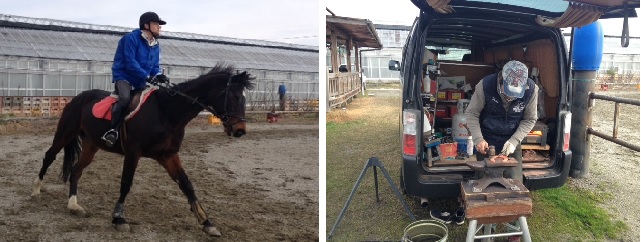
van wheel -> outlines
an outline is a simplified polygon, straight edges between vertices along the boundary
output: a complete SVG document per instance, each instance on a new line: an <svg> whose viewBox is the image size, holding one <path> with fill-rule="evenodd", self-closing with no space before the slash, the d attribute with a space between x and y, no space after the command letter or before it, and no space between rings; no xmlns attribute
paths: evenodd
<svg viewBox="0 0 641 242"><path fill-rule="evenodd" d="M400 170L399 181L401 193L405 195L407 194L407 190L406 190L403 177L403 171L401 166Z"/></svg>

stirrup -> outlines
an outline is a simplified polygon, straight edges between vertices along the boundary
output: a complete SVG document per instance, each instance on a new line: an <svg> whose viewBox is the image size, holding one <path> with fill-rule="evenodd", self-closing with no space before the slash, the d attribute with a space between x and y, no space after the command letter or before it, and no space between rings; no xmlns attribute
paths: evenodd
<svg viewBox="0 0 641 242"><path fill-rule="evenodd" d="M108 147L112 147L118 139L119 133L115 129L111 129L105 133L102 137L101 139L106 142L106 143Z"/></svg>

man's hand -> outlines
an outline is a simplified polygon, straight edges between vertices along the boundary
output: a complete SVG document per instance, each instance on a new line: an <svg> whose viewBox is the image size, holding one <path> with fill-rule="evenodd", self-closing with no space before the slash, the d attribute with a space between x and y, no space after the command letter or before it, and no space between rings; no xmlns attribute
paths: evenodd
<svg viewBox="0 0 641 242"><path fill-rule="evenodd" d="M489 144L484 140L483 140L479 142L476 146L477 151L481 153L481 154L485 154L487 153L486 150L489 149Z"/></svg>
<svg viewBox="0 0 641 242"><path fill-rule="evenodd" d="M155 76L148 76L146 82L148 83L155 84L157 81Z"/></svg>
<svg viewBox="0 0 641 242"><path fill-rule="evenodd" d="M162 74L156 76L156 80L160 83L169 83L170 80L169 79L166 75Z"/></svg>
<svg viewBox="0 0 641 242"><path fill-rule="evenodd" d="M502 149L501 154L503 154L507 156L513 153L514 153L516 147L511 142L507 141L506 142L503 146L503 151Z"/></svg>

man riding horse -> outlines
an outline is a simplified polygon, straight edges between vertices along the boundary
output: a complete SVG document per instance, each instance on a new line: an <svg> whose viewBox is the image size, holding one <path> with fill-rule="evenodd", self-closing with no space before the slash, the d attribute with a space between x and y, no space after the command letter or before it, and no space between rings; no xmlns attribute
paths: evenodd
<svg viewBox="0 0 641 242"><path fill-rule="evenodd" d="M187 124L205 110L221 119L226 135L238 138L246 134L245 103L244 91L254 88L253 78L247 71L239 72L233 65L217 64L210 71L190 80L174 85L168 82L167 77L159 73L159 47L156 39L160 32L160 25L166 24L154 12L146 12L140 18L140 27L122 38L119 42L113 65L113 79L119 99L113 107L112 122L108 121L108 115L98 109L100 102L113 101L108 91L95 89L84 91L73 98L64 108L59 120L51 147L46 151L40 171L34 182L32 196L38 196L47 170L56 158L57 154L64 149L64 155L61 178L64 182L69 181L69 198L67 207L71 213L83 217L87 214L84 209L78 202L78 184L84 169L92 162L95 154L100 150L124 155L120 193L112 214L112 223L118 231L130 231L129 225L124 215L126 198L134 181L134 175L141 157L153 159L164 168L186 197L191 211L206 234L213 236L222 236L215 225L215 221L208 216L195 194L194 188L183 167L179 154ZM145 89L147 81L160 89L149 92L136 114L127 121L127 127L119 130L132 93ZM114 145L119 138L122 145Z"/></svg>
<svg viewBox="0 0 641 242"><path fill-rule="evenodd" d="M119 128L127 110L132 95L143 90L146 86L146 82L155 79L159 82L169 82L168 78L160 72L159 64L160 46L157 39L160 34L161 25L166 25L165 21L161 20L157 14L153 12L145 12L140 17L139 24L140 28L134 30L130 33L125 35L119 40L112 67L113 82L115 85L114 95L118 95L118 101L112 106L112 118L110 128L103 136L102 138L110 148L115 143L119 135Z"/></svg>

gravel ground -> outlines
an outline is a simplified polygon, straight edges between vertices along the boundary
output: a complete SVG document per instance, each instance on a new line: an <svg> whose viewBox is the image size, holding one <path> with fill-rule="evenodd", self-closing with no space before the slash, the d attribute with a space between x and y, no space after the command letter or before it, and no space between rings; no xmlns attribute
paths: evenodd
<svg viewBox="0 0 641 242"><path fill-rule="evenodd" d="M640 175L639 164L640 158L639 153L592 135L589 166L589 175L582 179L570 179L567 185L592 191L598 194L607 194L607 202L599 205L611 213L612 219L623 221L629 229L625 234L621 235L621 239L611 241L640 241L640 233L639 229L640 221L639 207L640 195ZM618 122L618 131L619 139L636 145L640 144L640 112L638 106L621 104ZM611 135L613 127L614 103L609 101L596 100L593 115L592 129ZM596 92L599 94L623 98L639 100L639 91L612 90ZM386 96L400 95L400 90L382 89L370 89L368 95Z"/></svg>
<svg viewBox="0 0 641 242"><path fill-rule="evenodd" d="M601 205L604 209L608 210L614 219L622 221L628 225L629 231L623 235L620 241L640 241L639 236L639 190L640 186L639 179L639 152L623 147L595 136L592 136L590 152L589 174L586 178L571 180L568 185L594 191L598 193L604 192L612 196L607 203ZM621 104L618 122L619 126L619 139L639 146L639 106ZM611 135L613 126L614 108L614 103L597 99L593 113L592 129ZM639 100L639 91L605 91L597 94Z"/></svg>

